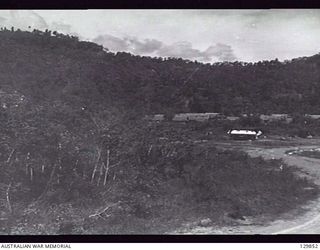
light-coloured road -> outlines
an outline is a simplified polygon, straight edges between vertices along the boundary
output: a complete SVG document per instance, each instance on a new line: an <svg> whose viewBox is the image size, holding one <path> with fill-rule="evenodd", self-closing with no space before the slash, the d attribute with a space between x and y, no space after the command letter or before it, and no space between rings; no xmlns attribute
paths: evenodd
<svg viewBox="0 0 320 250"><path fill-rule="evenodd" d="M320 234L320 197L319 199L311 201L304 205L303 207L297 208L297 211L290 211L286 214L283 214L280 219L262 225L258 225L255 223L246 222L237 226L220 228L214 227L195 227L191 229L185 230L184 229L175 231L174 233L193 234ZM320 159L309 158L296 155L290 155L286 154L286 151L299 149L306 150L313 148L320 147L320 140L314 140L302 143L298 146L269 148L271 147L260 147L253 143L236 142L234 143L222 143L217 145L218 147L227 148L235 148L243 150L247 152L253 157L261 156L266 159L282 159L290 166L295 166L299 168L299 175L312 179L312 181L318 185L320 185Z"/></svg>

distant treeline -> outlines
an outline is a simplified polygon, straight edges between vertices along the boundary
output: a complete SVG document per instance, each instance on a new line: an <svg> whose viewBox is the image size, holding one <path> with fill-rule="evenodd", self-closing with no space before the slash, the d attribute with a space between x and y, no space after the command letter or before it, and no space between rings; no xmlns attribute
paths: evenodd
<svg viewBox="0 0 320 250"><path fill-rule="evenodd" d="M280 121L290 123L295 119L316 120L320 119L320 115L313 115L307 114L303 115L297 114L293 115L285 114L272 114L268 115L260 114L261 115L255 114L243 114L239 116L227 116L220 113L180 113L178 114L174 114L170 116L163 114L159 114L146 116L146 119L153 121L165 121L163 120L172 121L182 122L191 121L196 121L221 120L225 120L234 121L242 119L252 120L254 119L260 122L276 122Z"/></svg>

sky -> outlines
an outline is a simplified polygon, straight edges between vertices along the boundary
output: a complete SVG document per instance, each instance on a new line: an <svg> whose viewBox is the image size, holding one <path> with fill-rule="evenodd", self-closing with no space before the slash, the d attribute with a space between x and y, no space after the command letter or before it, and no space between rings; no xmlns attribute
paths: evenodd
<svg viewBox="0 0 320 250"><path fill-rule="evenodd" d="M13 26L22 30L47 29L78 36L82 40L89 40L102 45L113 52L124 51L139 55L162 57L177 57L207 63L223 61L239 61L254 62L264 60L272 60L276 58L282 61L304 56L310 56L320 52L320 9L267 9L265 10L12 10L0 10L0 26L9 28Z"/></svg>

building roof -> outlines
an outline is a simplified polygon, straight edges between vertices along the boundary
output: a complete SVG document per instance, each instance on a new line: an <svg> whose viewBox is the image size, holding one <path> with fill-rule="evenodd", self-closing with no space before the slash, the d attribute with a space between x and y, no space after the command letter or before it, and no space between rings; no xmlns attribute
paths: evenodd
<svg viewBox="0 0 320 250"><path fill-rule="evenodd" d="M235 135L258 135L258 136L262 134L263 133L259 130L255 131L257 130L249 130L241 129L239 130L235 129L231 129L233 130L230 130L229 129L228 134Z"/></svg>
<svg viewBox="0 0 320 250"><path fill-rule="evenodd" d="M250 130L232 130L228 133L233 134L239 134L252 135L256 135L257 133L256 131Z"/></svg>

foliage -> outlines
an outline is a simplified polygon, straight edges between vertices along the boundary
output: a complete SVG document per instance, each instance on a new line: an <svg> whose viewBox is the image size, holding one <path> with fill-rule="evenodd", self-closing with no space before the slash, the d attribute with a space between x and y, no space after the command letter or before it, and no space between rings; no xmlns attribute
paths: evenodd
<svg viewBox="0 0 320 250"><path fill-rule="evenodd" d="M173 58L169 59L134 56L127 53L110 53L95 43L79 41L77 37L60 34L56 32L35 30L31 32L2 30L0 32L0 125L1 149L0 162L2 169L0 181L3 215L9 218L5 233L74 233L93 232L97 233L146 232L154 221L158 225L166 221L168 226L177 226L188 213L196 218L197 213L189 211L207 202L204 211L204 215L211 209L218 219L220 211L231 211L235 205L243 210L252 202L256 202L256 210L247 210L252 214L264 213L275 200L293 205L311 196L302 192L299 188L309 183L294 178L289 172L286 176L273 170L257 169L255 165L268 166L275 165L261 160L253 160L240 153L225 152L195 145L193 139L211 128L209 123L190 122L186 128L178 124L174 126L166 121L162 124L149 123L142 119L146 114L165 113L168 119L177 111L214 111L226 113L271 111L280 112L294 110L298 112L317 112L318 100L309 96L317 94L318 56L296 60L286 64L275 61L253 64L233 63L201 64ZM218 120L215 133L219 133L233 124ZM275 93L287 93L288 85L296 93L275 98ZM169 229L152 227L153 232ZM127 224L118 222L125 217ZM292 200L295 194L300 200ZM175 216L181 219L174 222ZM252 182L253 177L259 181ZM273 198L269 195L277 193ZM281 212L280 208L273 211Z"/></svg>
<svg viewBox="0 0 320 250"><path fill-rule="evenodd" d="M203 64L175 58L157 58L134 56L128 53L120 52L114 54L93 43L80 41L75 37L48 31L44 32L38 31L30 32L2 30L0 34L1 39L0 48L2 58L0 72L5 73L1 77L2 85L11 86L31 98L37 100L64 98L70 101L82 101L84 105L92 105L94 100L108 105L117 103L118 107L123 107L133 109L142 114L175 112L218 112L237 115L243 113L286 113L315 114L320 111L320 105L318 97L320 89L319 54L313 56L294 59L290 61L281 62L277 60L253 63L233 62L227 62L211 64ZM8 72L14 72L15 78L9 77Z"/></svg>

